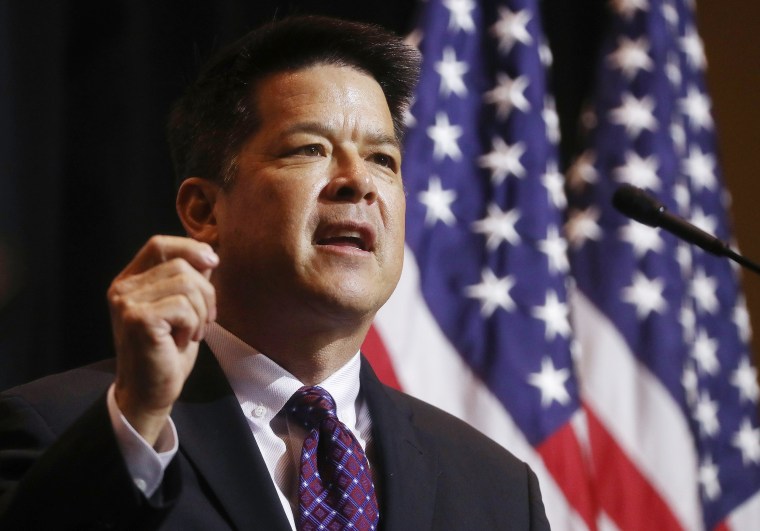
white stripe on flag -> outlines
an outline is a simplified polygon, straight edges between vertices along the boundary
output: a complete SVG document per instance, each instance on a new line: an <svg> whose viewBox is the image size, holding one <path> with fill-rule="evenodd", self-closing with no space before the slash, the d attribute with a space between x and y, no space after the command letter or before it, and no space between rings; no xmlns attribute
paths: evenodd
<svg viewBox="0 0 760 531"><path fill-rule="evenodd" d="M502 405L472 372L443 334L431 314L419 290L419 270L413 253L407 248L405 252L403 273L399 285L390 299L377 315L374 324L387 350L400 384L404 391L438 407L466 421L528 463L538 476L548 517L554 529L587 530L586 525L570 506L538 454L524 437Z"/></svg>
<svg viewBox="0 0 760 531"><path fill-rule="evenodd" d="M760 492L758 492L748 500L733 511L727 519L727 523L729 528L735 531L745 531L756 530L760 525Z"/></svg>
<svg viewBox="0 0 760 531"><path fill-rule="evenodd" d="M574 331L581 346L581 354L577 360L583 398L596 413L605 427L648 481L668 504L685 529L698 530L703 528L699 499L697 470L698 462L687 423L680 409L667 391L651 373L637 361L627 344L612 323L577 289L569 294L572 305Z"/></svg>
<svg viewBox="0 0 760 531"><path fill-rule="evenodd" d="M620 529L604 512L600 512L597 524L597 531L620 531Z"/></svg>

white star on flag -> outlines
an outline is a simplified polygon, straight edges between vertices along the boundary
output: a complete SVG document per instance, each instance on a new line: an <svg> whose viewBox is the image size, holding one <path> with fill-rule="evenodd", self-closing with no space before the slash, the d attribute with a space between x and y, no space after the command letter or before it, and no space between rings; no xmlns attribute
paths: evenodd
<svg viewBox="0 0 760 531"><path fill-rule="evenodd" d="M742 454L742 460L744 465L751 463L760 463L760 429L753 427L749 420L745 418L742 422L740 429L734 435L732 439L732 444L740 450Z"/></svg>
<svg viewBox="0 0 760 531"><path fill-rule="evenodd" d="M661 182L657 173L659 165L656 155L653 154L644 158L634 151L627 151L625 155L625 164L619 167L614 170L614 176L620 182L630 184L637 187L658 191L661 187Z"/></svg>
<svg viewBox="0 0 760 531"><path fill-rule="evenodd" d="M440 92L447 97L453 93L460 97L467 96L467 89L463 79L464 74L468 71L467 63L462 61L457 61L456 52L453 47L446 47L443 51L442 60L436 63L435 68L441 77Z"/></svg>
<svg viewBox="0 0 760 531"><path fill-rule="evenodd" d="M568 186L572 189L578 190L589 184L593 184L598 182L599 176L594 166L595 156L593 150L585 150L573 163L567 173Z"/></svg>
<svg viewBox="0 0 760 531"><path fill-rule="evenodd" d="M691 344L693 343L696 331L696 313L693 308L693 305L688 302L684 302L679 313L679 321L683 329L683 334L684 340Z"/></svg>
<svg viewBox="0 0 760 531"><path fill-rule="evenodd" d="M610 111L609 116L610 122L624 126L627 133L633 139L637 138L643 130L655 131L657 128L657 122L654 116L653 112L655 104L654 99L650 96L645 96L640 99L638 99L630 93L622 94L622 102L621 106Z"/></svg>
<svg viewBox="0 0 760 531"><path fill-rule="evenodd" d="M635 271L632 284L623 290L621 297L624 301L632 304L636 307L636 311L638 318L643 320L653 312L659 313L663 313L667 306L667 302L663 296L664 286L663 280L659 278L649 279L641 271Z"/></svg>
<svg viewBox="0 0 760 531"><path fill-rule="evenodd" d="M546 42L542 42L538 48L540 60L543 66L547 68L551 67L553 63L553 55L550 46Z"/></svg>
<svg viewBox="0 0 760 531"><path fill-rule="evenodd" d="M560 173L555 162L551 162L547 164L547 171L541 177L542 184L546 187L551 203L559 209L563 209L567 204L564 188L565 182L564 176Z"/></svg>
<svg viewBox="0 0 760 531"><path fill-rule="evenodd" d="M544 103L544 107L542 111L542 116L546 129L546 133L547 137L552 144L557 144L560 139L560 127L558 114L556 111L556 107L553 98L546 96Z"/></svg>
<svg viewBox="0 0 760 531"><path fill-rule="evenodd" d="M703 152L701 148L697 146L691 146L688 157L683 160L683 171L687 177L690 177L695 186L704 189L714 190L717 186L717 179L715 175L716 165L716 160L713 154Z"/></svg>
<svg viewBox="0 0 760 531"><path fill-rule="evenodd" d="M500 6L498 9L499 13L499 19L491 29L492 34L499 40L498 49L506 54L510 52L515 43L519 42L525 45L530 45L533 41L532 37L527 29L527 25L532 17L530 13L527 9L515 13L504 7Z"/></svg>
<svg viewBox="0 0 760 531"><path fill-rule="evenodd" d="M705 435L712 437L716 435L719 431L718 410L717 402L710 399L709 395L703 391L696 405L694 412L694 417L700 427L700 431Z"/></svg>
<svg viewBox="0 0 760 531"><path fill-rule="evenodd" d="M546 239L540 240L537 244L537 248L542 252L547 255L550 271L557 273L566 273L569 269L569 263L567 255L567 242L560 234L557 226L548 226Z"/></svg>
<svg viewBox="0 0 760 531"><path fill-rule="evenodd" d="M611 4L614 10L626 19L630 19L634 15L637 10L646 11L650 10L648 0L612 0Z"/></svg>
<svg viewBox="0 0 760 531"><path fill-rule="evenodd" d="M443 112L436 113L436 124L427 128L427 133L434 143L434 151L433 155L436 160L441 160L446 156L456 161L460 160L462 155L461 151L457 142L458 138L462 136L463 132L460 126L450 124L448 115Z"/></svg>
<svg viewBox="0 0 760 531"><path fill-rule="evenodd" d="M676 249L676 260L680 267L682 275L686 277L691 275L693 270L692 265L693 260L692 251L686 244L679 242Z"/></svg>
<svg viewBox="0 0 760 531"><path fill-rule="evenodd" d="M742 358L736 370L732 373L730 383L739 390L740 401L743 403L747 401L757 403L760 396L760 388L757 382L757 369L750 363L748 358Z"/></svg>
<svg viewBox="0 0 760 531"><path fill-rule="evenodd" d="M526 171L520 160L525 151L525 146L523 142L519 142L510 146L500 137L494 137L492 141L492 151L479 157L478 162L480 167L489 169L491 172L491 177L493 185L498 185L502 183L507 175L511 174L519 178L523 177Z"/></svg>
<svg viewBox="0 0 760 531"><path fill-rule="evenodd" d="M515 208L505 212L495 203L491 203L488 207L486 217L472 224L474 232L487 235L486 245L489 250L493 251L503 242L507 242L513 245L517 245L520 241L520 237L515 228L515 224L520 219L520 214L519 210Z"/></svg>
<svg viewBox="0 0 760 531"><path fill-rule="evenodd" d="M419 28L415 28L408 34L404 40L406 44L407 44L419 50L422 41L424 37L424 32Z"/></svg>
<svg viewBox="0 0 760 531"><path fill-rule="evenodd" d="M711 234L715 233L717 228L717 220L715 216L707 215L701 208L695 207L694 208L689 219L692 224Z"/></svg>
<svg viewBox="0 0 760 531"><path fill-rule="evenodd" d="M515 309L515 304L509 293L516 283L512 276L508 275L502 278L497 278L491 269L486 268L482 270L481 281L479 284L472 285L465 288L465 295L470 298L474 298L480 300L481 304L481 314L485 317L490 317L498 307L508 311Z"/></svg>
<svg viewBox="0 0 760 531"><path fill-rule="evenodd" d="M444 0L443 3L450 13L448 29L457 31L462 30L468 33L472 33L475 28L474 22L472 16L472 12L475 8L475 4L473 0Z"/></svg>
<svg viewBox="0 0 760 531"><path fill-rule="evenodd" d="M720 366L717 355L717 350L718 346L717 341L709 337L705 330L699 329L697 333L692 349L692 355L696 361L700 371L707 374L714 375L720 370Z"/></svg>
<svg viewBox="0 0 760 531"><path fill-rule="evenodd" d="M697 33L694 27L688 27L684 37L680 39L682 51L684 52L691 67L700 70L704 69L706 65L706 61L703 44L701 39Z"/></svg>
<svg viewBox="0 0 760 531"><path fill-rule="evenodd" d="M732 320L738 329L739 335L743 342L748 342L751 338L751 328L748 310L747 311L746 302L742 296L737 302L734 308L732 316Z"/></svg>
<svg viewBox="0 0 760 531"><path fill-rule="evenodd" d="M707 95L694 86L690 86L687 91L687 95L679 100L679 107L682 112L688 116L690 125L695 129L708 129L712 128L714 124L712 116L710 112L710 101Z"/></svg>
<svg viewBox="0 0 760 531"><path fill-rule="evenodd" d="M428 189L419 193L418 197L420 202L427 207L427 211L425 221L426 224L433 225L439 220L449 226L453 225L456 219L451 209L451 205L456 199L458 194L453 190L446 190L442 188L440 178L436 176L432 176L429 181Z"/></svg>
<svg viewBox="0 0 760 531"><path fill-rule="evenodd" d="M602 236L603 232L598 223L600 213L596 207L590 207L585 210L578 210L572 211L565 228L567 238L572 248L577 249L581 247L588 240L599 240Z"/></svg>
<svg viewBox="0 0 760 531"><path fill-rule="evenodd" d="M409 128L416 127L417 121L411 110L415 103L416 99L415 97L412 97L409 102L409 103L404 110L403 118L405 127Z"/></svg>
<svg viewBox="0 0 760 531"><path fill-rule="evenodd" d="M677 29L677 27L679 16L677 10L672 4L664 3L661 9L663 16L668 23L671 27Z"/></svg>
<svg viewBox="0 0 760 531"><path fill-rule="evenodd" d="M545 322L545 336L547 340L552 340L558 335L566 338L570 336L571 329L568 317L568 309L567 304L559 300L557 294L553 291L549 291L546 296L545 302L543 306L537 306L532 309L532 315Z"/></svg>
<svg viewBox="0 0 760 531"><path fill-rule="evenodd" d="M525 113L529 111L531 107L529 102L525 95L525 91L529 85L529 79L525 75L512 79L506 73L500 72L496 74L497 84L493 89L484 93L483 98L484 102L496 105L496 113L498 118L504 120L509 116L514 107Z"/></svg>
<svg viewBox="0 0 760 531"><path fill-rule="evenodd" d="M623 36L618 41L618 47L607 59L611 64L620 69L626 78L633 79L639 70L652 71L654 64L648 53L649 49L649 40L643 37L636 40L632 40Z"/></svg>
<svg viewBox="0 0 760 531"><path fill-rule="evenodd" d="M541 393L541 406L548 407L555 401L562 405L566 404L570 401L570 396L565 386L565 382L570 378L570 371L566 368L556 369L552 360L548 357L543 357L541 365L541 371L537 373L531 373L528 377L528 382L539 389Z"/></svg>
<svg viewBox="0 0 760 531"><path fill-rule="evenodd" d="M716 294L717 284L717 279L706 275L703 269L698 269L695 274L691 282L690 293L696 301L699 308L707 313L714 314L719 310L719 302Z"/></svg>
<svg viewBox="0 0 760 531"><path fill-rule="evenodd" d="M721 490L720 484L718 478L718 467L713 462L711 457L707 456L702 462L699 468L698 475L699 481L706 498L710 500L715 500L720 496Z"/></svg>
<svg viewBox="0 0 760 531"><path fill-rule="evenodd" d="M680 63L676 54L671 52L669 53L666 61L665 70L666 75L672 86L676 88L680 87L682 80L681 68Z"/></svg>
<svg viewBox="0 0 760 531"><path fill-rule="evenodd" d="M684 387L687 403L692 407L696 405L698 398L699 385L697 372L691 364L687 364L685 368L681 380L682 386Z"/></svg>
<svg viewBox="0 0 760 531"><path fill-rule="evenodd" d="M634 221L630 221L620 228L620 236L622 240L631 244L633 248L635 255L640 258L650 251L655 252L661 252L664 247L664 242L660 234L659 229Z"/></svg>
<svg viewBox="0 0 760 531"><path fill-rule="evenodd" d="M683 183L678 183L673 186L673 190L672 194L680 212L688 212L691 202L691 194L689 188Z"/></svg>
<svg viewBox="0 0 760 531"><path fill-rule="evenodd" d="M686 151L686 132L683 126L678 119L674 117L669 129L675 150L679 155L683 155Z"/></svg>

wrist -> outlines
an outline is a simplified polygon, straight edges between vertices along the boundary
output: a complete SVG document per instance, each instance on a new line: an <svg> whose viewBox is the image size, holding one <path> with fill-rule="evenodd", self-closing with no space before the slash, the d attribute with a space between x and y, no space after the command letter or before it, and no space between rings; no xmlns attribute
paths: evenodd
<svg viewBox="0 0 760 531"><path fill-rule="evenodd" d="M151 446L155 446L168 421L171 411L171 407L155 408L149 408L131 399L130 394L120 389L118 383L114 389L114 399L118 408L126 420Z"/></svg>

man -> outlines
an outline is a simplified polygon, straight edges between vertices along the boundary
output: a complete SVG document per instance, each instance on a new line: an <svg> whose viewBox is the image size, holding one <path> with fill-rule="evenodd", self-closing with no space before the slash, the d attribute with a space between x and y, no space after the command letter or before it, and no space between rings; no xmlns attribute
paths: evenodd
<svg viewBox="0 0 760 531"><path fill-rule="evenodd" d="M100 363L5 392L0 403L0 528L111 528L127 529L346 529L548 529L536 478L526 465L452 416L381 385L358 351L377 310L388 299L400 276L403 255L405 198L400 171L402 116L416 78L418 55L396 38L375 27L306 16L273 23L242 38L210 64L173 110L168 131L178 176L177 211L189 238L153 237L111 284L108 294L116 349L116 363ZM314 408L320 413L316 421L303 416Z"/></svg>

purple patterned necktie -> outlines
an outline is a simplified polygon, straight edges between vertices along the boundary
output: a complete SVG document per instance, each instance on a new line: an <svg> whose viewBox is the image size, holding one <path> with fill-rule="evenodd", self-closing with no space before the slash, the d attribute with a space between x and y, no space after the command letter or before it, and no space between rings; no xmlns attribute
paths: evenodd
<svg viewBox="0 0 760 531"><path fill-rule="evenodd" d="M293 395L285 406L286 413L301 422L309 432L302 446L299 485L299 522L298 529L302 531L355 529L365 531L377 530L379 514L375 491L365 453L351 431L337 418L335 402L327 391L319 387L302 387Z"/></svg>

